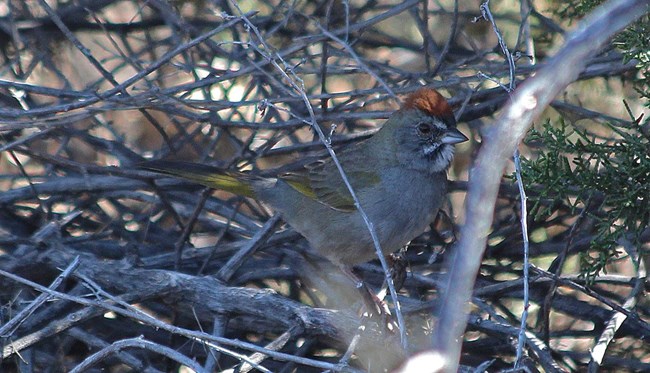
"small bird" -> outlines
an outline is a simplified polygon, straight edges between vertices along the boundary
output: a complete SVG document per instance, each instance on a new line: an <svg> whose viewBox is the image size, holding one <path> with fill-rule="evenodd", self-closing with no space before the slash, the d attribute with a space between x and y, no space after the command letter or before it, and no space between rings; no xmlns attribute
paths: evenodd
<svg viewBox="0 0 650 373"><path fill-rule="evenodd" d="M447 180L446 172L450 165L454 154L454 145L469 140L457 129L452 110L442 95L430 88L421 88L408 96L401 108L391 115L380 130L371 138L344 149L337 156L363 209L374 226L384 255L399 249L426 229L434 220L446 194ZM300 171L279 174L275 177L264 177L191 163L160 160L145 162L139 168L182 178L210 187L261 200L282 214L284 220L306 238L315 251L341 268L346 269L377 257L374 245L367 227L356 208L351 195L331 158L308 163Z"/></svg>

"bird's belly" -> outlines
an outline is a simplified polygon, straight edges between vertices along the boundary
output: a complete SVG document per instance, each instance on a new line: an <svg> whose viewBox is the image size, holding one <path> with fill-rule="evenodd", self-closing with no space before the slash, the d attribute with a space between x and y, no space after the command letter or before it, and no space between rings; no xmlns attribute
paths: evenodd
<svg viewBox="0 0 650 373"><path fill-rule="evenodd" d="M429 224L434 220L440 205L441 198L425 198L428 196L420 196L420 202L415 206L410 201L397 198L378 201L361 200L361 204L369 219L377 235L384 256L401 248L411 240L426 230ZM333 225L322 227L321 236L317 241L321 242L327 238L327 254L321 254L333 261L349 265L356 265L377 258L376 250L367 226L358 211L348 213L340 212L337 221L344 221L345 232L340 231ZM310 239L308 234L302 234L306 237Z"/></svg>
<svg viewBox="0 0 650 373"><path fill-rule="evenodd" d="M347 266L359 264L377 258L375 247L366 224L358 211L339 211L305 196L283 183L278 183L277 188L284 191L275 190L262 196L267 201L282 214L285 221L308 240L314 250L334 263ZM358 194L361 204L376 232L383 254L392 253L423 232L436 216L443 196L438 193L410 190L408 186L398 191L390 191L366 193L362 192ZM282 199L278 199L277 195L283 195Z"/></svg>

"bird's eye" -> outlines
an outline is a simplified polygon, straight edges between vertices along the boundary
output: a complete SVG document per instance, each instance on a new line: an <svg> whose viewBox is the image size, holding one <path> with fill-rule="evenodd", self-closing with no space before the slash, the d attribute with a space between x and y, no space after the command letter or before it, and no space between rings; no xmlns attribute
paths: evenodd
<svg viewBox="0 0 650 373"><path fill-rule="evenodd" d="M417 130L419 134L423 136L427 136L431 134L432 130L431 126L425 123L419 123L417 127Z"/></svg>
<svg viewBox="0 0 650 373"><path fill-rule="evenodd" d="M439 137L442 132L442 130L433 125L429 123L426 123L422 122L424 123L419 123L417 126L417 131L419 136L427 138L435 138Z"/></svg>

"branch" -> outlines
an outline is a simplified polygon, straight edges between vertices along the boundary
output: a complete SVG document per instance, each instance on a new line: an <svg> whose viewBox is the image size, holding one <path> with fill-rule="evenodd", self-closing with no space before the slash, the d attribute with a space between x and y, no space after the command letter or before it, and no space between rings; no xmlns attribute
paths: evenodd
<svg viewBox="0 0 650 373"><path fill-rule="evenodd" d="M458 364L474 281L480 265L492 221L499 184L508 160L516 149L533 122L561 91L579 76L585 67L586 60L597 52L613 35L648 11L649 0L621 0L608 2L595 10L579 24L577 28L568 38L561 50L543 66L535 76L525 81L513 94L509 103L505 106L494 125L485 128L483 132L483 145L470 172L468 193L466 200L466 221L460 232L461 238L451 261L451 269L434 338L434 346L448 359L445 371L455 372Z"/></svg>

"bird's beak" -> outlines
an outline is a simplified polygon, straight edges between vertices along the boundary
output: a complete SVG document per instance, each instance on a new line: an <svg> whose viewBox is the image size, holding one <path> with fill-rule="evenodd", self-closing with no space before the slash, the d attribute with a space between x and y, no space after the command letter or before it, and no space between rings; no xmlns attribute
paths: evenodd
<svg viewBox="0 0 650 373"><path fill-rule="evenodd" d="M441 139L442 144L455 144L467 141L468 139L465 135L455 128L450 128Z"/></svg>

